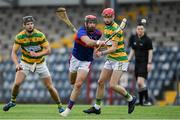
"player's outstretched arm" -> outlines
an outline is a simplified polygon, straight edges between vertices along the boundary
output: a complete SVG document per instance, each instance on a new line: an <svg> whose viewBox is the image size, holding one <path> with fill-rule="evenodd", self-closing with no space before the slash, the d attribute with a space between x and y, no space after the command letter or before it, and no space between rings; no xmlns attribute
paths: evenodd
<svg viewBox="0 0 180 120"><path fill-rule="evenodd" d="M107 55L108 54L116 51L118 47L118 42L114 41L112 41L112 46L106 50L102 51L98 51L96 52L96 56L101 57L99 56Z"/></svg>
<svg viewBox="0 0 180 120"><path fill-rule="evenodd" d="M81 39L85 44L86 42L86 45L90 46L94 46L105 45L105 42L103 41L99 41L101 40L96 41L91 39L87 36L82 36Z"/></svg>

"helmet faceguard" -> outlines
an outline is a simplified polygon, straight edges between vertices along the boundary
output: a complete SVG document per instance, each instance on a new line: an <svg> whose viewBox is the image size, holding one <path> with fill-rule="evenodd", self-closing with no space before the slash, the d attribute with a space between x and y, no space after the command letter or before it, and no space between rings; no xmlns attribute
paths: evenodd
<svg viewBox="0 0 180 120"><path fill-rule="evenodd" d="M97 23L97 19L96 16L92 15L89 15L85 16L85 22L87 23L92 22L96 24Z"/></svg>
<svg viewBox="0 0 180 120"><path fill-rule="evenodd" d="M36 20L31 16L27 16L23 17L23 24L26 24L28 22L34 22Z"/></svg>
<svg viewBox="0 0 180 120"><path fill-rule="evenodd" d="M96 26L97 25L90 24L88 23L92 23L97 24L97 20L96 16L92 15L88 15L86 16L85 17L85 26L88 32L93 32L95 30Z"/></svg>
<svg viewBox="0 0 180 120"><path fill-rule="evenodd" d="M25 16L25 18L24 16L22 20L23 22L23 26L28 33L32 33L34 29L34 23L35 19L31 16ZM28 22L32 22L32 24L27 24Z"/></svg>

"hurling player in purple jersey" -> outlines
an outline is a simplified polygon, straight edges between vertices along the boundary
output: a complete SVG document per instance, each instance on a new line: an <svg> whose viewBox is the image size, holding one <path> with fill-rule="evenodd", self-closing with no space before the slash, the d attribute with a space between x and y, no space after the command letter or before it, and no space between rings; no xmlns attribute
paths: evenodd
<svg viewBox="0 0 180 120"><path fill-rule="evenodd" d="M71 93L69 102L67 107L65 111L60 114L61 116L66 117L70 112L76 100L80 93L81 87L83 83L87 77L90 67L90 65L93 60L93 58L94 48L100 45L105 45L105 43L106 42L98 40L101 38L102 33L98 30L96 28L97 20L96 16L92 15L87 15L85 18L85 22L84 26L80 27L80 28L76 34L75 37L74 47L72 51L72 56L70 60L69 75L70 81L73 86L73 89Z"/></svg>

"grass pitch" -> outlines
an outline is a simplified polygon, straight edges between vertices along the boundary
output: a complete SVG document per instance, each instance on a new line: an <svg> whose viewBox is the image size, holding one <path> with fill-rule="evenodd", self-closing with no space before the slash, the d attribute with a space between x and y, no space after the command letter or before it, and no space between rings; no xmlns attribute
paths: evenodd
<svg viewBox="0 0 180 120"><path fill-rule="evenodd" d="M119 119L146 119L161 119L159 120L166 119L178 119L180 120L180 106L168 106L164 107L154 106L148 107L136 106L135 110L132 114L128 114L127 111L127 106L105 106L102 108L102 112L100 115L90 114L89 115L82 112L82 110L86 109L90 107L90 105L75 105L68 117L64 118L60 116L57 110L57 106L56 105L42 104L18 104L7 112L2 111L3 104L0 104L1 109L0 112L0 119L7 119L11 120L14 119L19 120L23 119L27 120L32 119L32 120L39 119L44 120L65 119L63 120L74 119L78 120L81 119L86 120L99 119L97 120L104 119Z"/></svg>

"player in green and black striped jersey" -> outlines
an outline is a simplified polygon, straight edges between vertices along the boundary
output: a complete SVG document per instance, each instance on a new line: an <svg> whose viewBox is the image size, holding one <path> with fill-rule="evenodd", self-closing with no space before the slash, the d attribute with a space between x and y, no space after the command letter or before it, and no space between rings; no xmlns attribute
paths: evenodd
<svg viewBox="0 0 180 120"><path fill-rule="evenodd" d="M31 16L27 16L23 17L23 24L24 30L20 32L20 33L16 35L15 40L12 51L12 59L14 63L16 66L16 74L15 81L13 85L12 92L11 101L4 106L2 110L7 111L12 107L16 106L16 98L19 92L19 88L22 83L29 74L31 72L35 72L39 74L40 78L42 78L43 82L49 91L52 97L57 104L59 113L63 112L64 111L62 107L61 102L56 89L55 88L52 83L52 79L48 69L46 65L45 58L44 56L49 54L50 52L50 47L48 42L44 34L36 29L34 27L34 18ZM17 51L21 48L22 55L21 57L21 61L19 64L18 60Z"/></svg>
<svg viewBox="0 0 180 120"><path fill-rule="evenodd" d="M101 72L100 77L98 81L98 85L96 93L96 102L94 106L89 109L82 111L89 114L90 113L100 114L101 112L101 102L104 95L104 89L105 81L109 80L110 88L117 93L120 94L125 97L128 102L128 112L129 114L133 112L135 107L136 97L134 97L126 91L124 87L118 84L118 82L125 71L127 71L128 67L128 60L127 55L124 48L124 41L123 32L122 30L116 34L107 44L107 50L103 51L97 51L96 56L98 56L107 55L107 59L104 66L103 70ZM114 11L112 8L105 8L102 13L103 19L105 24L104 33L106 39L110 37L118 28L119 27L117 23L114 22L114 16L115 18Z"/></svg>

